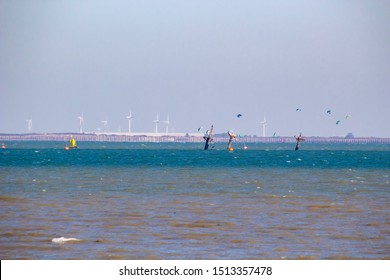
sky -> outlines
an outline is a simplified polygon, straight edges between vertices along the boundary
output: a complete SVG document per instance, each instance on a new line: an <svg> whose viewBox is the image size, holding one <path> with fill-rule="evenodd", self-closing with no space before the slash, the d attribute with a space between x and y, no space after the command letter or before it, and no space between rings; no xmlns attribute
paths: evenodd
<svg viewBox="0 0 390 280"><path fill-rule="evenodd" d="M217 134L230 130L242 134L262 136L262 120L267 117L266 136L286 136L300 134L307 136L344 136L351 131L356 137L390 137L390 0L239 0L147 0L143 1L119 0L0 0L0 133L27 133L27 119L33 122L32 132L79 132L79 115L84 117L83 131L93 132L103 129L102 121L107 121L107 131L128 131L127 115L132 111L132 132L154 132L157 112L161 122L170 117L170 132L197 132L201 126L204 132L213 124ZM159 131L165 131L165 125L160 122Z"/></svg>

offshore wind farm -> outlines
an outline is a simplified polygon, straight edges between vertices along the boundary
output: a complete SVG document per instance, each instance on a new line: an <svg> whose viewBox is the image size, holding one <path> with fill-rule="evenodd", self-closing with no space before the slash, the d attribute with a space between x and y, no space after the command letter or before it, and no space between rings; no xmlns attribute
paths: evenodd
<svg viewBox="0 0 390 280"><path fill-rule="evenodd" d="M106 134L136 136L142 135L155 136L180 136L187 135L200 136L204 133L203 126L188 128L183 132L176 132L175 129L170 129L171 122L170 119L170 115L168 112L166 119L161 122L158 111L156 117L149 123L153 123L154 128L150 130L145 129L141 131L134 131L132 123L137 121L140 119L133 115L131 110L129 110L129 114L124 116L128 123L128 129L122 129L120 124L118 124L117 129L112 129L111 123L106 119L100 121L98 126L94 129L89 125L90 129L85 130L85 122L84 113L82 113L76 117L78 126L77 132L81 134L85 133L88 134ZM243 132L242 124L237 121L234 125L236 131L241 135L251 135L255 137L259 135L258 137L270 137L270 135L266 134L266 128L269 124L266 118L264 114L263 119L258 122L258 127L253 129L259 133L249 134ZM24 133L49 133L47 132L39 132L33 130L33 121L31 118L26 120L26 129ZM238 120L245 117L240 113L235 116ZM275 132L271 133L273 138L277 135L276 128L274 128ZM58 127L54 133L61 133L61 128ZM217 129L218 133L222 133L221 129ZM335 123L338 125L341 121L339 120ZM76 129L70 132L76 133ZM352 115L347 115L346 118L348 118ZM301 109L296 109L296 111L301 111ZM214 123L211 121L208 125ZM75 120L73 124L77 124ZM163 127L161 130L161 123ZM326 111L329 113L330 110Z"/></svg>
<svg viewBox="0 0 390 280"><path fill-rule="evenodd" d="M0 141L67 141L70 137L74 137L78 141L119 142L202 142L209 131L203 131L203 126L198 127L197 129L193 128L183 132L178 132L170 131L170 116L168 113L165 120L161 121L158 112L151 123L155 127L150 131L133 131L131 123L138 120L129 109L129 114L124 116L128 123L128 129L122 131L121 129L111 130L109 124L108 120L99 121L101 125L94 130L89 131L85 129L84 112L75 118L75 124L78 119L78 130L66 132L33 132L33 121L31 118L26 120L26 133L0 133ZM249 135L242 133L238 133L238 137L234 139L234 142L243 143L291 143L295 141L295 135L276 135L276 131L272 135L268 135L266 129L268 121L265 114L259 124L258 135ZM305 141L312 143L390 143L390 138L376 137L355 137L352 131L343 137L337 136L327 136L329 137L310 135L305 135ZM227 141L232 130L225 132L220 131L216 127L216 132L213 137L214 142L218 143ZM244 116L241 113L236 116L238 120ZM331 115L331 110L327 110L326 113ZM344 118L348 119L352 115L348 115ZM342 121L337 120L336 126ZM300 107L295 111L300 112ZM159 124L163 125L162 129Z"/></svg>

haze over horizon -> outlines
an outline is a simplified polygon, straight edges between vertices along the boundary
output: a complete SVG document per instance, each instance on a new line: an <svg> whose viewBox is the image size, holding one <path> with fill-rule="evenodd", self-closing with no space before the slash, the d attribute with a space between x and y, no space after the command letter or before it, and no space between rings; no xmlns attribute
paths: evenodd
<svg viewBox="0 0 390 280"><path fill-rule="evenodd" d="M172 0L161 1L45 0L0 0L0 133L27 133L27 119L33 119L32 132L79 132L79 116L84 115L83 131L90 132L103 130L102 121L108 121L107 131L127 131L129 109L133 114L132 132L154 132L156 113L161 121L159 131L165 131L164 122L169 114L171 132L196 132L200 126L205 132L213 123L217 134L233 129L236 133L262 136L261 120L267 118L267 135L289 136L301 133L307 136L344 136L351 131L356 137L390 137L390 28L390 1L338 0L319 1L299 0L188 1Z"/></svg>

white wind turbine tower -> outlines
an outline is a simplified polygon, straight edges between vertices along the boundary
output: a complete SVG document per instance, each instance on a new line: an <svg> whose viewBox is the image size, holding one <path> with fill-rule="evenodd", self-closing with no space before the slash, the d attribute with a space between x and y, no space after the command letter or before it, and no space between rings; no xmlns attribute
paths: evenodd
<svg viewBox="0 0 390 280"><path fill-rule="evenodd" d="M107 128L108 121L104 120L105 121L101 121L103 125L103 131L106 132L106 128Z"/></svg>
<svg viewBox="0 0 390 280"><path fill-rule="evenodd" d="M265 133L266 135L265 131L267 123L265 115L262 122L261 120L262 128L262 137L265 137Z"/></svg>
<svg viewBox="0 0 390 280"><path fill-rule="evenodd" d="M27 121L26 119L27 125L28 134L29 133L31 133L32 129L32 119L28 119Z"/></svg>
<svg viewBox="0 0 390 280"><path fill-rule="evenodd" d="M152 121L156 124L155 129L155 133L158 133L158 128L159 120L159 116L157 112L157 116L155 120Z"/></svg>
<svg viewBox="0 0 390 280"><path fill-rule="evenodd" d="M169 117L169 113L167 116L167 120L163 122L166 124L166 134L168 134L169 130L169 126L170 122Z"/></svg>
<svg viewBox="0 0 390 280"><path fill-rule="evenodd" d="M129 111L129 115L125 117L129 120L128 121L129 133L131 133L131 121L133 118L131 111Z"/></svg>
<svg viewBox="0 0 390 280"><path fill-rule="evenodd" d="M83 133L83 131L82 127L84 122L83 114L83 112L81 116L78 116L80 128L79 131L81 133Z"/></svg>

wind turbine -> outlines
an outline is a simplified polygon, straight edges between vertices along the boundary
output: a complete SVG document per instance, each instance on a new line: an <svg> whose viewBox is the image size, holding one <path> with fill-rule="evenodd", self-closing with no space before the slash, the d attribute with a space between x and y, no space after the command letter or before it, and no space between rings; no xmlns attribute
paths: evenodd
<svg viewBox="0 0 390 280"><path fill-rule="evenodd" d="M262 122L261 120L262 127L263 129L262 133L262 137L265 137L265 131L267 123L265 115Z"/></svg>
<svg viewBox="0 0 390 280"><path fill-rule="evenodd" d="M84 122L83 114L83 112L81 116L78 116L80 128L79 132L82 133L83 133L83 131L82 126Z"/></svg>
<svg viewBox="0 0 390 280"><path fill-rule="evenodd" d="M167 116L167 120L163 122L166 124L166 134L168 134L170 121L169 118L169 113Z"/></svg>
<svg viewBox="0 0 390 280"><path fill-rule="evenodd" d="M159 120L159 116L157 112L157 116L155 120L152 121L156 124L155 129L155 133L158 133L158 128Z"/></svg>
<svg viewBox="0 0 390 280"><path fill-rule="evenodd" d="M32 119L28 119L27 121L26 119L27 125L28 134L29 133L31 133L32 129Z"/></svg>
<svg viewBox="0 0 390 280"><path fill-rule="evenodd" d="M106 128L107 128L108 121L104 120L105 121L101 121L103 125L103 131L106 132Z"/></svg>
<svg viewBox="0 0 390 280"><path fill-rule="evenodd" d="M131 133L131 121L133 118L131 111L129 111L129 115L125 117L128 119L129 133Z"/></svg>

